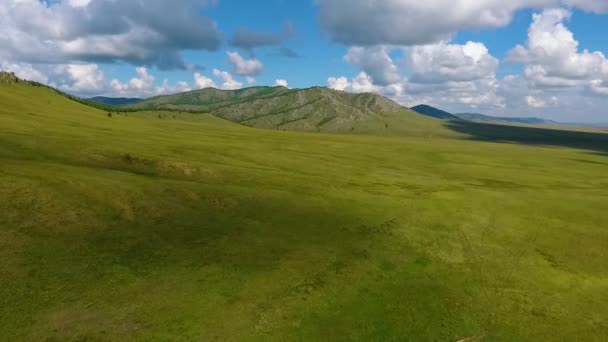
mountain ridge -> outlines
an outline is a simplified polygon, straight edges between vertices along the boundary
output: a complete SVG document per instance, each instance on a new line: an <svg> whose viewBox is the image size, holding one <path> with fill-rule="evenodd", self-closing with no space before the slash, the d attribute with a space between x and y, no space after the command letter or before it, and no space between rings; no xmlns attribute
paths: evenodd
<svg viewBox="0 0 608 342"><path fill-rule="evenodd" d="M291 89L280 86L274 87L254 87L235 90L224 90L208 88L170 95L157 96L137 103L125 105L119 108L134 110L162 110L204 112L251 127L282 130L341 132L353 131L362 123L378 125L382 122L387 126L387 117L392 116L407 117L414 121L419 120L424 121L431 120L383 96L372 93L355 94L321 87L315 87L300 89Z"/></svg>
<svg viewBox="0 0 608 342"><path fill-rule="evenodd" d="M101 104L115 106L125 105L140 102L144 100L145 99L139 98L116 97L97 96L96 97L88 98L85 100Z"/></svg>
<svg viewBox="0 0 608 342"><path fill-rule="evenodd" d="M443 120L461 120L473 122L504 124L514 124L537 125L567 125L569 124L536 117L502 117L487 115L476 113L451 113L441 109L426 104L422 104L411 108L413 110L423 115Z"/></svg>

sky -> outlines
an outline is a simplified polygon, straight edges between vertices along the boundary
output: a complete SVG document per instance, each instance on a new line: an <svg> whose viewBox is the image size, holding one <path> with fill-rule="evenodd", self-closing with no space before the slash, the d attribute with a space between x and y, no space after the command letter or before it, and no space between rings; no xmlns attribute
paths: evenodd
<svg viewBox="0 0 608 342"><path fill-rule="evenodd" d="M320 86L351 92L376 92L409 107L424 103L453 112L470 112L513 117L540 117L566 122L592 123L608 121L608 0L246 0L0 0L0 69L14 72L20 77L45 83L77 96L148 97L210 87L236 89L252 86L286 86L292 88Z"/></svg>

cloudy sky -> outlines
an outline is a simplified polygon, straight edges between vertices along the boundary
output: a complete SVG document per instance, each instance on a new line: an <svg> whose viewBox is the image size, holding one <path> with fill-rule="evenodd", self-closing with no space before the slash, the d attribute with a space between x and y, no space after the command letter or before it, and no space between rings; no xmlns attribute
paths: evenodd
<svg viewBox="0 0 608 342"><path fill-rule="evenodd" d="M377 92L408 106L426 103L457 112L472 112L508 116L536 116L571 122L608 122L608 15L608 0L187 0L0 0L0 69L14 71L21 77L46 83L80 96L102 95L128 97L144 97L209 87L232 89L257 85L280 85L292 87L324 86L352 92Z"/></svg>

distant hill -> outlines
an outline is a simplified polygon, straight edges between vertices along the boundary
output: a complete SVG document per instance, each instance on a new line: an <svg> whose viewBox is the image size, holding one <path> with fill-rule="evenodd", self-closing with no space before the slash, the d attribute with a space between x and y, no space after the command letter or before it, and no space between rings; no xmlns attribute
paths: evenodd
<svg viewBox="0 0 608 342"><path fill-rule="evenodd" d="M452 114L434 107L427 105L420 105L410 108L414 111L423 115L438 119L445 120L454 120L459 118L457 117Z"/></svg>
<svg viewBox="0 0 608 342"><path fill-rule="evenodd" d="M453 114L437 108L427 105L421 105L410 108L420 114L421 114L438 119L447 120L461 120L477 122L494 123L522 124L535 125L561 125L561 123L540 118L530 117L498 117L474 113L461 113Z"/></svg>
<svg viewBox="0 0 608 342"><path fill-rule="evenodd" d="M117 98L107 97L97 96L99 97L95 97L87 99L89 101L102 104L116 106L131 104L143 101L143 99L139 98Z"/></svg>
<svg viewBox="0 0 608 342"><path fill-rule="evenodd" d="M290 89L283 87L254 87L238 90L221 90L210 88L172 95L155 97L133 104L122 106L122 108L141 110L169 110L206 112L247 126L270 129L304 131L341 132L379 132L393 129L398 130L414 130L418 127L439 127L442 122L424 117L380 95L370 93L355 94L318 87L305 89Z"/></svg>
<svg viewBox="0 0 608 342"><path fill-rule="evenodd" d="M474 113L459 113L454 115L461 119L469 121L483 122L504 123L516 123L520 124L543 125L560 125L560 123L553 121L540 118L531 117L527 118L519 117L512 118L508 117L497 117L486 115Z"/></svg>

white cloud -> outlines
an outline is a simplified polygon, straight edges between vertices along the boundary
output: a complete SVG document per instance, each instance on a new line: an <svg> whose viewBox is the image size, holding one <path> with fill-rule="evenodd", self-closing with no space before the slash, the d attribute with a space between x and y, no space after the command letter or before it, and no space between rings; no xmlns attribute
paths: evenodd
<svg viewBox="0 0 608 342"><path fill-rule="evenodd" d="M504 99L497 92L499 84L496 78L496 71L499 61L491 55L483 43L469 42L463 45L440 42L440 43L404 48L406 71L408 78L402 78L398 69L390 57L391 47L352 47L345 57L346 61L361 67L364 70L351 80L344 77L328 79L328 88L353 92L375 92L391 98L405 105L416 104L426 102L438 104L459 104L473 107L484 106L501 108L505 106ZM373 75L364 71L370 69Z"/></svg>
<svg viewBox="0 0 608 342"><path fill-rule="evenodd" d="M533 16L533 21L528 33L528 40L525 47L520 45L511 50L507 58L508 62L522 63L526 65L524 75L534 88L546 88L588 86L597 81L608 80L608 61L602 52L591 52L587 50L579 51L579 42L575 39L573 34L563 23L571 18L571 12L563 9L549 9Z"/></svg>
<svg viewBox="0 0 608 342"><path fill-rule="evenodd" d="M163 83L159 86L156 85L154 76L150 74L146 67L139 67L135 69L138 76L131 78L128 82L124 83L116 79L113 79L110 84L109 94L113 96L130 97L146 97L170 94L192 90L192 87L186 81L179 81L173 85L169 84L167 79L163 80ZM195 84L197 80L195 73Z"/></svg>
<svg viewBox="0 0 608 342"><path fill-rule="evenodd" d="M469 41L465 45L441 43L414 47L406 49L407 53L407 61L412 73L410 77L410 82L421 83L440 83L452 81L472 81L489 77L493 78L499 63L497 59L490 55L488 50L483 43Z"/></svg>
<svg viewBox="0 0 608 342"><path fill-rule="evenodd" d="M539 98L529 95L525 97L527 105L533 108L543 108L547 106L546 102Z"/></svg>
<svg viewBox="0 0 608 342"><path fill-rule="evenodd" d="M436 105L480 107L501 108L505 106L504 98L498 94L499 82L496 78L496 70L499 64L498 60L490 54L486 46L482 43L469 41L465 44L450 44L443 42L405 48L405 57L409 76L405 85L407 94L398 98L402 103L408 105L423 103Z"/></svg>
<svg viewBox="0 0 608 342"><path fill-rule="evenodd" d="M213 88L217 88L215 81L197 72L197 73L194 74L194 84L198 89Z"/></svg>
<svg viewBox="0 0 608 342"><path fill-rule="evenodd" d="M68 1L69 5L70 5L74 7L84 7L88 5L91 1L92 0L70 0Z"/></svg>
<svg viewBox="0 0 608 342"><path fill-rule="evenodd" d="M288 81L283 79L277 79L275 82L275 86L280 86L288 88Z"/></svg>
<svg viewBox="0 0 608 342"><path fill-rule="evenodd" d="M259 60L255 59L246 59L242 57L239 53L235 52L227 52L229 60L233 67L233 73L237 75L244 76L256 76L263 72L263 64Z"/></svg>
<svg viewBox="0 0 608 342"><path fill-rule="evenodd" d="M157 94L161 95L178 93L191 91L193 89L192 88L187 82L183 81L179 81L174 84L175 85L170 85L168 80L164 78L162 85L156 89Z"/></svg>
<svg viewBox="0 0 608 342"><path fill-rule="evenodd" d="M377 46L373 47L351 47L348 52L344 57L344 60L349 63L360 67L361 70L371 77L376 84L384 86L395 83L400 82L401 77L395 64L389 55L391 48L386 46Z"/></svg>
<svg viewBox="0 0 608 342"><path fill-rule="evenodd" d="M231 74L225 71L217 70L219 69L214 69L213 71L213 75L218 78L222 80L223 84L222 82L221 88L227 90L234 90L243 88L243 83L234 80Z"/></svg>
<svg viewBox="0 0 608 342"><path fill-rule="evenodd" d="M328 88L341 91L345 91L350 88L351 84L348 78L342 76L342 77L337 78L333 77L328 78L327 82Z"/></svg>
<svg viewBox="0 0 608 342"><path fill-rule="evenodd" d="M403 46L422 45L447 40L460 30L504 27L510 23L515 12L521 9L566 5L597 12L608 12L608 3L604 0L510 0L506 1L490 0L323 0L316 0L320 8L319 21L322 29L328 33L331 39L349 46L361 46L394 45Z"/></svg>
<svg viewBox="0 0 608 342"><path fill-rule="evenodd" d="M64 85L60 87L61 89L71 93L75 93L79 94L101 92L105 90L105 78L104 73L100 70L98 65L94 64L72 64L70 65L58 67L58 70L64 71L72 82L68 85Z"/></svg>
<svg viewBox="0 0 608 342"><path fill-rule="evenodd" d="M374 84L373 79L369 75L362 71L357 76L350 80L345 77L341 77L337 78L331 77L327 80L328 88L343 91L357 93L365 93L369 92L378 93L383 93L386 87L382 87Z"/></svg>
<svg viewBox="0 0 608 342"><path fill-rule="evenodd" d="M351 91L356 93L375 92L379 89L374 85L371 77L364 72L360 72L351 82Z"/></svg>
<svg viewBox="0 0 608 342"><path fill-rule="evenodd" d="M608 95L608 81L593 80L595 81L591 81L591 83L590 88L593 93L601 95Z"/></svg>
<svg viewBox="0 0 608 342"><path fill-rule="evenodd" d="M162 69L189 69L181 54L185 50L217 50L221 45L222 38L213 21L201 15L201 9L216 2L214 0L176 0L169 2L162 0L132 1L97 0L73 0L51 1L25 0L2 0L0 4L0 59L36 64L71 64L122 61L137 65L152 65Z"/></svg>
<svg viewBox="0 0 608 342"><path fill-rule="evenodd" d="M256 83L256 79L253 77L246 77L246 80L248 85L252 85Z"/></svg>

